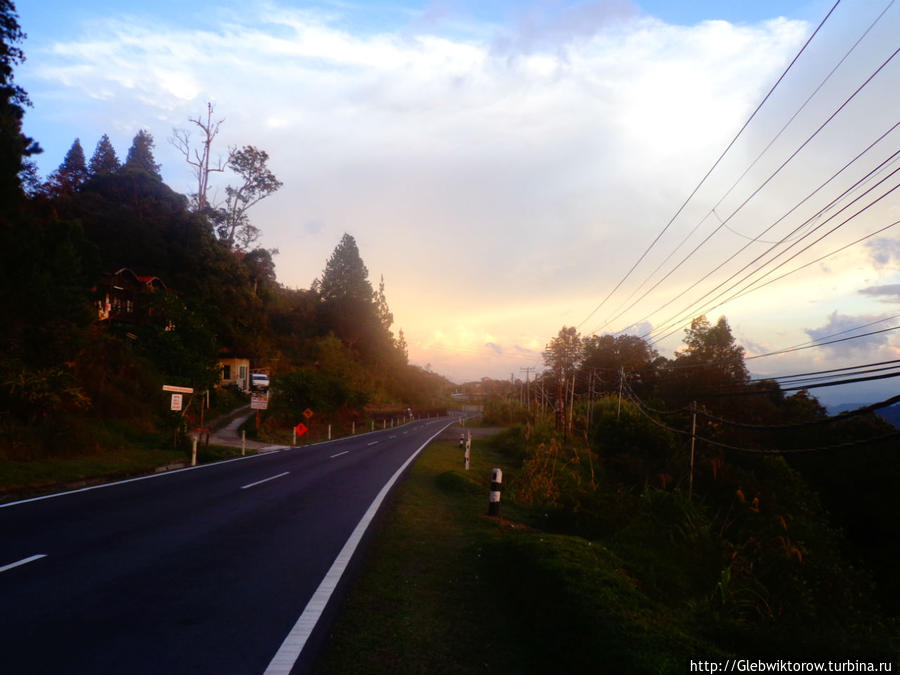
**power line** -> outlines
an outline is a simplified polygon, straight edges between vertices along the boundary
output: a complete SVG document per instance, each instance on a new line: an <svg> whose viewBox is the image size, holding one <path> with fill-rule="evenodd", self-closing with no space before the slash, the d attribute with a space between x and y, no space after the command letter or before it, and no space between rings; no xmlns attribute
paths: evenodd
<svg viewBox="0 0 900 675"><path fill-rule="evenodd" d="M805 141L785 159L775 171L771 174L716 228L708 235L688 254L630 305L606 323L603 327L619 318L641 301L667 279L723 228L725 224L773 180L832 120L846 108L849 103L875 78L900 51L900 46L849 96L845 99Z"/></svg>
<svg viewBox="0 0 900 675"><path fill-rule="evenodd" d="M810 43L840 3L841 0L837 0L829 11L798 52L784 71L725 149L671 218L628 271L600 303L576 328L580 328L585 323L599 310L630 276L651 250L674 222L739 138L806 49Z"/></svg>
<svg viewBox="0 0 900 675"><path fill-rule="evenodd" d="M822 343L821 340L828 340L839 335L850 332L895 319L900 318L900 314L896 314L891 316L847 329L804 343L772 352L746 357L745 361L787 353L798 350L822 346L829 343ZM855 339L855 337L863 337L871 334L875 334L879 331L855 336L847 339ZM900 325L889 329L885 329L884 332L900 328Z"/></svg>
<svg viewBox="0 0 900 675"><path fill-rule="evenodd" d="M893 4L895 0L890 0L883 10L865 30L856 41L845 53L832 69L769 142L766 146L757 156L713 207L695 226L669 254L644 280L615 311L617 311L647 284L671 258L694 234L710 215L715 215L719 219L720 225L740 236L745 237L728 225L731 216L724 221L719 217L716 210L740 182L766 153L794 120L838 69L874 27ZM803 200L784 216L754 238L744 237L751 241L713 271L716 271L744 250L752 243L759 241L766 243L761 237L775 226L807 200ZM598 328L596 332L604 328L615 319L611 319ZM837 174L819 188L820 189L834 178ZM859 155L849 163L851 164L862 155ZM784 243L784 239L778 243ZM673 302L679 296L669 302ZM615 318L622 315L618 314Z"/></svg>
<svg viewBox="0 0 900 675"><path fill-rule="evenodd" d="M672 315L656 328L641 337L646 337L653 333L668 330L667 326L685 320L683 315L697 312L693 308L739 275L777 249L777 247L832 208L841 200L900 155L900 150L897 150L818 211L773 245L727 278L679 311ZM899 120L840 169L759 234L764 235L779 224L861 158L875 147L900 125ZM715 273L749 247L751 243L747 243L735 253L706 274L702 278L639 321L644 321L693 289L701 282ZM775 260L786 251L776 255L770 260L759 265L734 284L714 297L712 302L716 301ZM868 191L843 207L802 237L797 242L812 234L864 196ZM734 298L725 301L707 309L709 311Z"/></svg>

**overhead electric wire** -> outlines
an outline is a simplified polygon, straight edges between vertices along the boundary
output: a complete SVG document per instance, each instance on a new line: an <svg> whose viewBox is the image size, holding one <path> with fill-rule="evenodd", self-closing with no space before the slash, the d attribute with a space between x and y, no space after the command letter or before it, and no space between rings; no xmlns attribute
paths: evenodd
<svg viewBox="0 0 900 675"><path fill-rule="evenodd" d="M795 234L836 205L842 199L900 155L900 148L854 183L826 205L765 251L714 287L641 337L646 339L653 333L668 330L672 323L680 324L686 319L683 315L697 312L693 308L750 267L758 262ZM899 120L865 148L862 152L858 154L763 231L758 236L764 235L779 224L861 158L875 147L900 125ZM646 320L695 288L699 283L708 278L748 248L752 242L746 244L692 285L632 325L636 325ZM714 302L778 257L764 263L713 299ZM849 207L853 202L849 203L811 231L807 236Z"/></svg>
<svg viewBox="0 0 900 675"><path fill-rule="evenodd" d="M749 283L732 295L718 303L710 306L704 311L707 312L761 287L756 285L779 269L829 236L855 218L874 206L900 187L899 183L887 191L805 247ZM898 168L874 186L855 199L832 216L795 241L786 249L778 253L768 261L750 272L715 298L714 302L754 275L762 271L765 266L772 263L802 241L813 234L840 213L890 177L899 172L900 168ZM678 330L677 326L661 337L654 338L654 344L659 342ZM881 229L883 230L893 227L896 223ZM681 319L678 323L682 323L685 319Z"/></svg>
<svg viewBox="0 0 900 675"><path fill-rule="evenodd" d="M881 12L863 32L853 45L848 49L832 69L769 142L719 200L682 240L620 305L613 311L617 312L637 294L681 248L710 216L714 214L722 226L739 236L749 239L751 243L759 242L766 243L776 243L760 239L763 236L791 213L793 209L754 238L747 237L728 226L727 219L723 222L716 210L757 163L803 110L862 41L890 8L896 0L891 0ZM751 244L747 244L724 263L717 267L715 271L745 250ZM601 330L611 323L614 318L593 331L593 334ZM837 175L837 174L820 187L819 190ZM865 151L847 165L851 164L862 155ZM794 208L796 209L806 201L804 200ZM777 244L784 243L784 238ZM886 135L891 131L885 133L882 137ZM640 323L642 320L634 323Z"/></svg>
<svg viewBox="0 0 900 675"><path fill-rule="evenodd" d="M897 314L847 329L806 342L779 350L762 354L745 357L745 361L777 355L799 350L822 346L829 343L822 343L821 340L828 340L843 334L895 319L900 318L900 314ZM855 339L855 337L862 337L873 333L868 333L858 336L854 336L847 339ZM895 330L900 327L900 325L884 331Z"/></svg>
<svg viewBox="0 0 900 675"><path fill-rule="evenodd" d="M687 255L647 290L635 301L605 324L599 330L619 318L641 301L667 279L689 259L716 234L722 229L724 225L775 178L837 115L841 113L852 100L875 78L900 51L899 46L850 96L846 98L804 142L782 162L776 170L760 185L716 228L709 234Z"/></svg>
<svg viewBox="0 0 900 675"><path fill-rule="evenodd" d="M840 3L841 0L837 0L774 84L725 149L671 218L628 271L600 303L577 327L578 329L591 318L612 296L631 275L686 207L745 130L806 49L810 43Z"/></svg>
<svg viewBox="0 0 900 675"><path fill-rule="evenodd" d="M752 379L748 382L753 383L771 381L782 381L787 379L802 378L800 377L823 375L827 373L832 373L886 365L891 364L900 364L900 358L894 360L884 361L866 364L809 372L790 375L764 377Z"/></svg>
<svg viewBox="0 0 900 675"><path fill-rule="evenodd" d="M869 439L864 439L826 446L803 448L775 449L751 448L736 446L709 439L692 432L672 427L657 420L645 409L640 400L629 390L627 394L630 401L640 413L654 424L671 432L707 443L715 447L749 454L772 455L781 455L817 452L844 449L861 445L875 444L900 437L900 430Z"/></svg>
<svg viewBox="0 0 900 675"><path fill-rule="evenodd" d="M841 58L800 106L741 175L733 184L712 210L714 212L718 206L732 191L772 146L829 80L883 17L886 12L893 6L895 0L890 0L880 13L868 26ZM760 239L762 235L752 238L726 225L725 227L734 234L743 238L747 239L751 242L774 243Z"/></svg>

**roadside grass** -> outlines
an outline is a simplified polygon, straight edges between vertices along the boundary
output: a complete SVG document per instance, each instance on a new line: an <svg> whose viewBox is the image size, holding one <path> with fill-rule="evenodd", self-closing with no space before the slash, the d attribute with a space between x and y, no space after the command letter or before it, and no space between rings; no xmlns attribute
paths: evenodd
<svg viewBox="0 0 900 675"><path fill-rule="evenodd" d="M190 465L190 452L186 453L182 450L124 447L101 451L88 455L17 461L0 458L0 503L12 501L48 493L153 473L157 468L169 466L176 468L180 465L186 466ZM240 448L215 445L198 445L198 465L241 456ZM247 454L255 454L255 450L248 449Z"/></svg>
<svg viewBox="0 0 900 675"><path fill-rule="evenodd" d="M715 658L723 654L716 647L693 636L689 622L645 595L628 575L621 560L602 544L578 537L549 533L539 528L543 515L507 500L502 505L503 519L487 518L490 471L494 467L504 468L504 484L515 475L505 467L513 464L484 440L473 442L471 471L465 472L457 443L437 442L424 450L390 500L385 518L368 551L365 566L350 591L315 671L322 675L351 673L590 672L684 672L691 658Z"/></svg>
<svg viewBox="0 0 900 675"><path fill-rule="evenodd" d="M0 459L0 501L6 501L48 492L58 488L75 487L77 483L100 482L153 472L154 468L185 460L184 452L171 450L158 450L132 447L101 451L91 455L18 461Z"/></svg>

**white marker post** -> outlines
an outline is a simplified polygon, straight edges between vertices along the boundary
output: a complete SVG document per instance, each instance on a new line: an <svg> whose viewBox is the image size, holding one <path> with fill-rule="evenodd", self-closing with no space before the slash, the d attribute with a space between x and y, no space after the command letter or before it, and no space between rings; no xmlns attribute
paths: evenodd
<svg viewBox="0 0 900 675"><path fill-rule="evenodd" d="M192 459L191 466L197 466L197 449L199 434L195 432L193 435L192 450Z"/></svg>
<svg viewBox="0 0 900 675"><path fill-rule="evenodd" d="M465 447L465 470L468 471L470 467L470 461L471 439L471 432L469 432Z"/></svg>
<svg viewBox="0 0 900 675"><path fill-rule="evenodd" d="M492 473L489 500L489 516L500 516L500 505L502 486L502 470L498 468L493 468Z"/></svg>

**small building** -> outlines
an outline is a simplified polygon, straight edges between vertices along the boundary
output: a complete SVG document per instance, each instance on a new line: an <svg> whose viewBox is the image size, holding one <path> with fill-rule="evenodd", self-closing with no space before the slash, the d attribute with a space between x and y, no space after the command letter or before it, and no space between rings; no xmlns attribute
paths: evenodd
<svg viewBox="0 0 900 675"><path fill-rule="evenodd" d="M237 356L227 352L220 353L219 361L220 375L219 386L224 386L235 385L243 391L248 391L250 387L250 362L249 358Z"/></svg>
<svg viewBox="0 0 900 675"><path fill-rule="evenodd" d="M113 321L133 323L144 323L148 321L151 313L147 302L149 295L157 291L168 291L166 284L158 276L140 276L128 268L122 268L114 273L106 275L94 288L98 321Z"/></svg>

